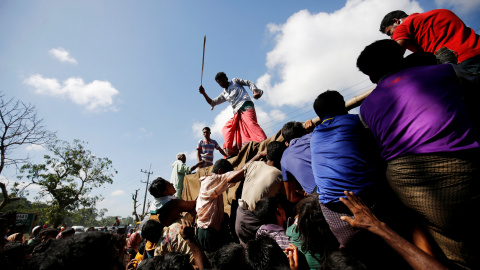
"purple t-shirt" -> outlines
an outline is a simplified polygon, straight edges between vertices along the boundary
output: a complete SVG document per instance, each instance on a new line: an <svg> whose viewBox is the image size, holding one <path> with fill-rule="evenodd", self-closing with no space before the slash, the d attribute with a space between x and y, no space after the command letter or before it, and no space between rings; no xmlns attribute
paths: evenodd
<svg viewBox="0 0 480 270"><path fill-rule="evenodd" d="M453 67L449 64L417 67L403 70L387 76L380 81L375 89L365 100L360 109L361 117L371 130L380 146L382 157L388 161L409 154L422 154L459 151L480 147L472 129L470 120L462 102L460 94L460 86Z"/></svg>
<svg viewBox="0 0 480 270"><path fill-rule="evenodd" d="M312 170L311 162L311 158L310 141L312 136L312 132L299 138L291 140L289 146L284 152L282 156L281 163L281 168L284 182L285 181L293 180L292 175L302 187L304 191L310 194L316 191L316 186L315 181Z"/></svg>

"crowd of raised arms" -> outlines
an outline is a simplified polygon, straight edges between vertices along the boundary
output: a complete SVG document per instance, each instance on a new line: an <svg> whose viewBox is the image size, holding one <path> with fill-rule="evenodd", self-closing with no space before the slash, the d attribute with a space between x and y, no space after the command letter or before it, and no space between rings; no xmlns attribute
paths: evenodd
<svg viewBox="0 0 480 270"><path fill-rule="evenodd" d="M212 100L201 85L198 90L212 108L226 101L232 105L234 116L223 127L223 147L210 137L210 127L202 128L204 138L197 144L197 163L191 167L187 166L185 153L177 154L169 181L158 176L148 188L154 202L138 228L114 232L90 230L76 234L73 228L34 227L26 240L24 227L15 225L16 212L5 212L0 218L1 243L0 248L0 269L9 269L263 269L480 269L480 231L473 219L480 208L480 172L479 117L475 104L480 94L480 37L451 11L441 9L409 15L399 10L388 13L381 22L380 31L392 38L373 42L360 53L356 65L377 87L363 100L358 114L348 114L343 96L337 91L327 90L311 101L319 121L289 122L283 126L280 137L269 140L257 121L254 103L244 86L252 90L254 100L264 95L253 82L237 78L230 79L221 71L214 78L223 91ZM257 154L250 158L240 153L253 144ZM215 149L225 157L214 162ZM406 49L414 53L404 57Z"/></svg>

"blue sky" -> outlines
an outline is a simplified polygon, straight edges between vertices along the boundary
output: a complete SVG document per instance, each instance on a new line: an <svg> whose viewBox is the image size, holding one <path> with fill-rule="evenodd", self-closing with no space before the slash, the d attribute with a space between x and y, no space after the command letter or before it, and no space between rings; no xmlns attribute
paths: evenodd
<svg viewBox="0 0 480 270"><path fill-rule="evenodd" d="M136 189L141 189L142 201L146 177L140 170L152 169L151 179L159 176L169 179L173 162L178 152L186 152L189 166L195 164L195 150L203 126L212 126L212 137L222 144L221 127L232 116L231 107L223 103L212 111L197 90L200 83L203 37L207 36L203 85L211 98L215 97L222 91L213 78L218 71L225 71L230 78L237 77L254 81L266 93L256 104L259 122L269 137L277 132L285 122L293 120L302 121L313 118L312 101L317 95L328 89L337 89L348 99L372 87L367 77L357 71L355 65L356 57L365 46L378 39L388 38L378 31L379 22L387 12L398 9L411 13L446 7L457 13L467 25L480 32L480 0L434 1L383 0L321 1L100 1L8 1L0 0L0 89L8 98L15 97L25 102L35 104L48 129L56 132L60 139L70 141L78 139L88 142L88 148L98 156L110 158L118 171L113 184L97 190L105 198L97 207L108 209L107 215L128 216L133 211L131 195ZM42 162L43 148L24 146L13 154L20 156L31 155L33 162ZM16 169L11 167L3 171L1 180L10 183L16 179ZM35 193L36 187L31 187L31 193Z"/></svg>

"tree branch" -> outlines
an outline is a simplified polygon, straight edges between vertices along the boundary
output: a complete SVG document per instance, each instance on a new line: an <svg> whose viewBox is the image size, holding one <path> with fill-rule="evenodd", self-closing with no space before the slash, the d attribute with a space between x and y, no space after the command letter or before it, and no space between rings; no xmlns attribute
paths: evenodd
<svg viewBox="0 0 480 270"><path fill-rule="evenodd" d="M6 186L3 182L0 182L0 187L2 191L3 197L3 199L1 203L0 204L0 210L4 208L7 205L12 202L20 200L22 198L16 197L10 198L7 191Z"/></svg>

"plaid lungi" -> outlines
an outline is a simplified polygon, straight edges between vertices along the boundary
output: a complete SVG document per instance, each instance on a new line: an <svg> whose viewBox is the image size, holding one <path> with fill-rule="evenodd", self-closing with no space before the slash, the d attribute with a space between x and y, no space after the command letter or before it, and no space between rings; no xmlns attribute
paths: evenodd
<svg viewBox="0 0 480 270"><path fill-rule="evenodd" d="M397 158L388 162L387 173L387 178L392 188L402 202L419 215L428 231L447 257L459 266L468 268L479 269L480 247L480 231L472 218L476 216L480 207L480 161L478 157L478 152L465 152L435 154L411 155Z"/></svg>

